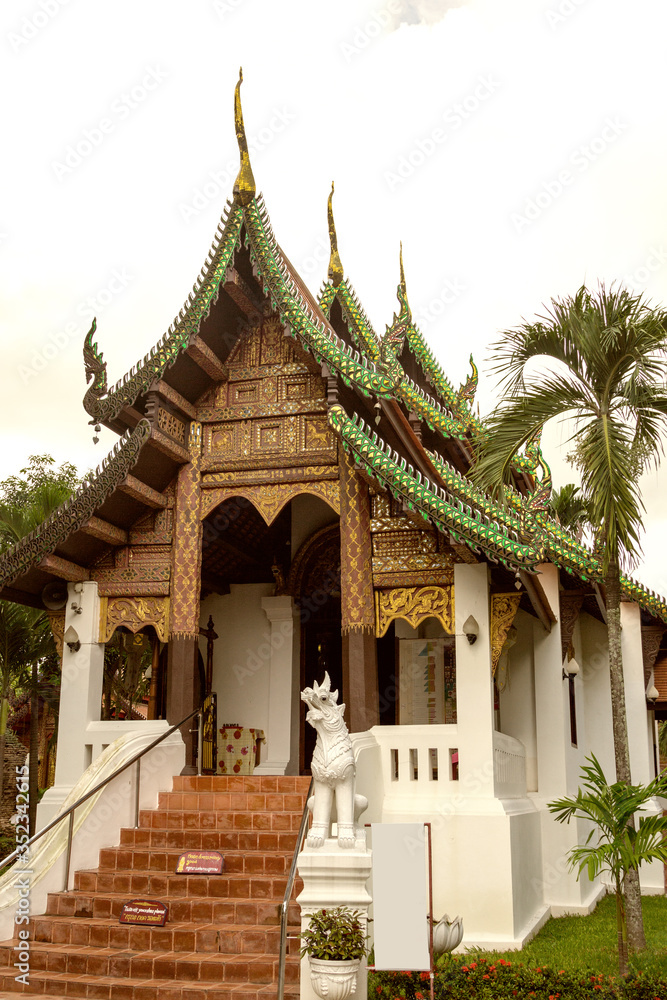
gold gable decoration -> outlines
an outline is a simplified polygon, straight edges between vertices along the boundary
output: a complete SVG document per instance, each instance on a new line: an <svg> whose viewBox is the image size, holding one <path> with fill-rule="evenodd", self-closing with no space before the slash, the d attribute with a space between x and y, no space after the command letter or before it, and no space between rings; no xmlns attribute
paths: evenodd
<svg viewBox="0 0 667 1000"><path fill-rule="evenodd" d="M167 642L169 637L169 621L170 603L168 597L102 597L100 603L100 642L108 643L116 629L121 626L128 629L135 634L148 625L153 626L160 641Z"/></svg>
<svg viewBox="0 0 667 1000"><path fill-rule="evenodd" d="M510 594L493 594L491 598L491 647L492 673L495 677L503 648L509 631L513 623L521 601L521 594L508 593Z"/></svg>
<svg viewBox="0 0 667 1000"><path fill-rule="evenodd" d="M325 501L336 513L340 514L340 501L338 481L326 480L322 481L278 483L271 483L263 485L255 485L220 487L205 490L200 514L202 521L219 505L234 497L243 497L249 500L261 515L269 527L283 509L294 497L303 494L311 494Z"/></svg>
<svg viewBox="0 0 667 1000"><path fill-rule="evenodd" d="M376 617L376 635L379 639L385 634L392 621L401 617L414 628L430 617L434 617L441 623L446 633L454 635L454 587L428 586L375 591Z"/></svg>

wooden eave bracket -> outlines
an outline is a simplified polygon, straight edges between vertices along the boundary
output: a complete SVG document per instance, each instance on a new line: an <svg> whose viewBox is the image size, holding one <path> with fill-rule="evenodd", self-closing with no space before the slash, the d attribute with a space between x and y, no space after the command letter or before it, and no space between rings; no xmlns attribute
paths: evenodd
<svg viewBox="0 0 667 1000"><path fill-rule="evenodd" d="M185 417L190 420L196 419L197 415L197 410L195 405L191 403L176 390L161 379L152 383L149 391L155 392L161 399L170 404Z"/></svg>
<svg viewBox="0 0 667 1000"><path fill-rule="evenodd" d="M198 335L194 335L190 340L185 352L201 369L206 375L214 381L224 381L226 374L226 369L225 365L218 357Z"/></svg>
<svg viewBox="0 0 667 1000"><path fill-rule="evenodd" d="M50 555L43 558L37 566L38 569L48 572L60 578L69 582L81 582L90 579L90 573L88 569L66 559L54 555Z"/></svg>
<svg viewBox="0 0 667 1000"><path fill-rule="evenodd" d="M594 595L604 624L607 625L607 619L606 598L601 587L598 583L594 583L593 586Z"/></svg>
<svg viewBox="0 0 667 1000"><path fill-rule="evenodd" d="M185 464L191 461L191 457L189 451L178 443L168 435L164 433L157 427L153 425L149 442L160 452L176 462L180 465Z"/></svg>
<svg viewBox="0 0 667 1000"><path fill-rule="evenodd" d="M551 632L552 627L558 620L558 619L552 608L537 575L529 574L526 570L521 569L519 572L519 578L525 589L535 613L547 632Z"/></svg>
<svg viewBox="0 0 667 1000"><path fill-rule="evenodd" d="M93 516L81 525L80 530L85 534L113 546L126 545L128 542L128 532L100 518Z"/></svg>
<svg viewBox="0 0 667 1000"><path fill-rule="evenodd" d="M167 507L168 501L163 495L148 486L136 478L128 474L125 478L119 485L117 489L134 499L142 503L147 507L155 509L163 509Z"/></svg>
<svg viewBox="0 0 667 1000"><path fill-rule="evenodd" d="M224 290L246 316L251 323L259 323L267 313L266 304L256 293L236 269L232 267L225 274Z"/></svg>

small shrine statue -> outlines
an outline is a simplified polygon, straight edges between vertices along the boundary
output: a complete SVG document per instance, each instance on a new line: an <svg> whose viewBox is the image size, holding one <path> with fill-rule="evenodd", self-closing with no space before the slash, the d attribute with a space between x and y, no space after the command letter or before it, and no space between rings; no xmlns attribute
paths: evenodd
<svg viewBox="0 0 667 1000"><path fill-rule="evenodd" d="M337 705L338 691L331 691L330 675L326 672L322 685L315 684L301 692L301 699L310 707L305 718L316 730L317 738L311 764L311 769L314 781L314 793L308 804L313 816L313 820L306 843L309 848L320 848L330 835L332 810L335 801L337 819L338 845L342 848L355 848L356 822L360 813L369 806L365 796L355 795L356 766L350 736L343 718L346 704Z"/></svg>

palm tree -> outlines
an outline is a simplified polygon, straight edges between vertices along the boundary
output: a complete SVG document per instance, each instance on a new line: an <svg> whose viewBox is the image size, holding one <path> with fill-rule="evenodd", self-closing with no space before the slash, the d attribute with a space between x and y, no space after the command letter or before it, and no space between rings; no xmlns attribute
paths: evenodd
<svg viewBox="0 0 667 1000"><path fill-rule="evenodd" d="M600 554L606 594L613 733L617 782L631 783L621 648L620 605L622 563L633 564L640 551L643 507L638 484L640 473L658 462L662 452L661 436L667 422L667 310L655 309L625 289L601 286L594 293L582 286L574 297L553 300L545 315L505 333L494 349L495 370L502 376L506 396L487 423L488 437L477 460L476 479L488 488L497 489L508 481L514 456L552 417L573 417L572 437L590 522L596 533L596 549ZM632 949L645 948L637 872L630 872L626 880L629 940ZM531 362L540 357L547 367L537 370Z"/></svg>
<svg viewBox="0 0 667 1000"><path fill-rule="evenodd" d="M585 527L589 524L589 515L587 505L577 486L571 483L553 491L550 504L550 511L552 515L557 517L561 526L572 533L580 542Z"/></svg>
<svg viewBox="0 0 667 1000"><path fill-rule="evenodd" d="M558 822L568 822L573 818L582 818L594 824L586 844L573 849L568 853L571 867L579 866L579 874L586 870L591 881L604 871L608 871L612 878L616 897L619 968L621 976L628 972L627 924L622 889L623 881L629 871L636 870L641 862L667 861L667 816L655 815L640 817L637 830L632 825L633 817L655 797L667 794L667 772L647 784L634 786L618 781L610 786L596 757L591 754L588 767L582 767L583 785L575 798L566 797L549 803L548 807ZM590 844L597 832L597 843Z"/></svg>

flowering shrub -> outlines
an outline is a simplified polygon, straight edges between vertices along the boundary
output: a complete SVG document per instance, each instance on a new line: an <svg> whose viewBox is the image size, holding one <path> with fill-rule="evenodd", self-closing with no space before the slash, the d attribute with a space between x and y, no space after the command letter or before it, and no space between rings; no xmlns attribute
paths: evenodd
<svg viewBox="0 0 667 1000"><path fill-rule="evenodd" d="M667 978L642 973L623 979L613 976L572 973L541 966L527 966L502 959L490 962L484 958L475 959L470 956L452 956L445 959L435 973L434 990L436 1000L522 1000L529 997L538 1000L637 1000L667 1000ZM430 994L429 972L387 972L369 972L368 989L369 1000L429 1000Z"/></svg>

